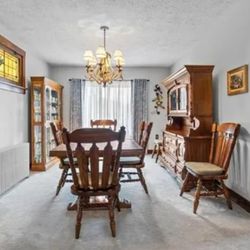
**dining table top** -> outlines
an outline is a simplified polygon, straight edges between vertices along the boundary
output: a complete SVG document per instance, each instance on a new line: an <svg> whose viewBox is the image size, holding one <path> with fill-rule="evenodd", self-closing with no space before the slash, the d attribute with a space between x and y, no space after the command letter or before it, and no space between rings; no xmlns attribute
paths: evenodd
<svg viewBox="0 0 250 250"><path fill-rule="evenodd" d="M143 153L143 149L135 140L131 139L127 139L123 142L122 147L121 155L124 156L137 156ZM66 147L65 144L61 144L50 150L49 156L52 157L57 157L62 158L67 157ZM91 145L89 142L88 144L82 143L83 148L84 146L85 152L88 152L91 146ZM107 143L97 143L97 145L100 151L102 151L104 148L106 144ZM74 152L75 149L77 144L75 143L71 143L71 147ZM118 142L111 142L111 145L115 147L116 147L117 143Z"/></svg>

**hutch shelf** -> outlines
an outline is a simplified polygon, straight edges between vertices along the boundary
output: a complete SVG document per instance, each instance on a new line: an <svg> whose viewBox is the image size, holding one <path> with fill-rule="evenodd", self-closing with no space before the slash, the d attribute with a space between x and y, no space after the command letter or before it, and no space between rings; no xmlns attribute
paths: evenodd
<svg viewBox="0 0 250 250"><path fill-rule="evenodd" d="M185 161L208 161L211 138L211 128L213 120L212 107L212 73L214 66L210 65L185 65L182 69L171 75L162 81L162 83L167 89L167 110L168 122L165 130L163 133L163 140L162 153L160 157L161 165L165 167L171 174L175 176L178 182L182 183L186 174L185 167ZM192 180L187 187L187 189L192 188L194 184Z"/></svg>
<svg viewBox="0 0 250 250"><path fill-rule="evenodd" d="M40 76L31 77L31 170L38 171L44 171L56 162L57 158L49 157L49 151L56 145L53 136L50 126L50 122L62 122L62 94L63 86L58 83L44 77Z"/></svg>

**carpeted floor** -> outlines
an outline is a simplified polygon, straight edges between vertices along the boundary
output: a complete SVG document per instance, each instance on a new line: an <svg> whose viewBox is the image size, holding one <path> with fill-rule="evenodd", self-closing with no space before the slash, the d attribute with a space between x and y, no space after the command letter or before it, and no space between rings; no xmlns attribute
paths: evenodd
<svg viewBox="0 0 250 250"><path fill-rule="evenodd" d="M91 250L100 249L104 250L135 249L139 250L192 249L221 249L250 249L250 215L234 203L232 211L228 209L224 199L202 198L197 215L192 214L192 204L193 198L192 194L185 193L183 197L179 197L179 188L175 181L166 170L155 164L151 157L146 157L147 164L144 171L150 194L148 197L139 183L123 183L122 187L121 196L132 201L132 209L123 209L120 213L116 212L117 230L117 237L112 239L111 235L107 211L84 211L80 239L74 240L75 212L66 210L67 204L75 198L70 193L70 184L65 185L58 197L55 197L55 191L60 172L58 168L54 167L45 172L32 174L30 178L23 181L8 192L0 197L0 250L57 250L82 249Z"/></svg>

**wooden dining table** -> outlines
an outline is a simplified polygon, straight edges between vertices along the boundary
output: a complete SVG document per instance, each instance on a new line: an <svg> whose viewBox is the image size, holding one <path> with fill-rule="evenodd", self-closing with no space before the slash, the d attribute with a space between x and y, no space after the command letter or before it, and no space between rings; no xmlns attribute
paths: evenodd
<svg viewBox="0 0 250 250"><path fill-rule="evenodd" d="M121 157L122 156L137 156L143 153L143 149L135 140L131 139L127 139L123 142L122 147ZM61 145L57 146L51 150L50 151L49 156L52 157L64 158L67 157L66 147L65 144L59 144ZM104 147L105 147L106 143L97 143L97 145L99 149L100 152L103 151ZM84 142L82 145L84 148L87 154L91 146L91 144L84 144ZM71 147L74 153L76 146L76 144L75 143L71 143ZM115 148L115 146L117 143L118 142L113 142L111 143Z"/></svg>
<svg viewBox="0 0 250 250"><path fill-rule="evenodd" d="M131 139L127 139L123 142L122 147L121 156L138 156L142 154L143 153L143 149L135 140ZM61 144L50 150L49 156L52 157L65 158L67 157L67 153L65 144ZM95 198L91 200L91 201L88 205L87 209L91 209L102 208L106 209L108 205L107 201L108 200L102 197L99 200ZM125 199L121 199L123 200L120 200L120 207L123 208L131 208L131 202ZM71 203L68 206L68 210L76 210L76 201ZM85 153L89 153L88 152L91 146L91 144L87 144L83 143L82 145L85 149ZM104 143L97 143L100 153L102 152L106 144ZM76 147L76 143L71 143L71 147L73 151L73 155ZM115 146L116 142L111 142L112 145Z"/></svg>

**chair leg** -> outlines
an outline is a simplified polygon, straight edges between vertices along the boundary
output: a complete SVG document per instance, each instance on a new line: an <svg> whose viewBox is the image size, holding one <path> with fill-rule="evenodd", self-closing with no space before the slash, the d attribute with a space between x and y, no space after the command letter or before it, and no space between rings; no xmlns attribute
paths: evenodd
<svg viewBox="0 0 250 250"><path fill-rule="evenodd" d="M232 202L231 201L229 192L226 186L225 185L223 180L221 180L221 183L223 190L224 195L226 199L227 203L229 209L232 209Z"/></svg>
<svg viewBox="0 0 250 250"><path fill-rule="evenodd" d="M64 185L67 177L69 168L64 168L63 170L59 181L58 184L56 191L56 196L58 195L61 189Z"/></svg>
<svg viewBox="0 0 250 250"><path fill-rule="evenodd" d="M188 184L188 181L190 174L187 170L187 173L183 183L182 186L180 193L180 196L182 196L185 190L186 186L187 182Z"/></svg>
<svg viewBox="0 0 250 250"><path fill-rule="evenodd" d="M116 197L116 206L119 213L120 211L120 202L118 194Z"/></svg>
<svg viewBox="0 0 250 250"><path fill-rule="evenodd" d="M157 151L155 163L159 162L158 161L158 159L161 153L160 149L157 150Z"/></svg>
<svg viewBox="0 0 250 250"><path fill-rule="evenodd" d="M122 174L123 170L121 166L119 169L119 180L122 176Z"/></svg>
<svg viewBox="0 0 250 250"><path fill-rule="evenodd" d="M155 144L152 152L152 159L157 151L157 144Z"/></svg>
<svg viewBox="0 0 250 250"><path fill-rule="evenodd" d="M115 219L114 210L114 206L115 200L114 202L114 197L111 196L108 198L109 202L109 213L110 223L110 227L112 235L112 237L115 237L116 235L116 228Z"/></svg>
<svg viewBox="0 0 250 250"><path fill-rule="evenodd" d="M197 188L195 194L195 199L193 205L193 213L196 214L196 213L199 203L200 194L202 186L202 180L200 179L198 179L197 184Z"/></svg>
<svg viewBox="0 0 250 250"><path fill-rule="evenodd" d="M76 219L75 232L75 238L78 239L80 234L81 227L82 213L82 199L83 198L79 197L77 203L77 215Z"/></svg>
<svg viewBox="0 0 250 250"><path fill-rule="evenodd" d="M147 195L148 193L148 191L146 183L141 169L139 168L137 168L138 175L141 183L146 193Z"/></svg>

